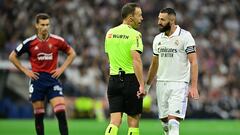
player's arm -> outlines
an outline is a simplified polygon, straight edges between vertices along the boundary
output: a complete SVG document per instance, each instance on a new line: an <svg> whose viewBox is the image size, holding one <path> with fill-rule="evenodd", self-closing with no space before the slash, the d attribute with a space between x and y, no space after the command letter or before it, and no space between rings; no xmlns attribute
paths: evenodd
<svg viewBox="0 0 240 135"><path fill-rule="evenodd" d="M138 97L141 97L145 95L144 87L143 72L142 60L141 59L140 54L139 52L135 50L131 50L131 54L133 59L133 66L135 74L140 85L138 93L137 92Z"/></svg>
<svg viewBox="0 0 240 135"><path fill-rule="evenodd" d="M158 68L158 55L153 55L152 58L151 64L148 72L147 79L145 87L145 91L148 92L150 88L152 82L157 72Z"/></svg>
<svg viewBox="0 0 240 135"><path fill-rule="evenodd" d="M149 68L149 69L146 82L145 87L144 89L147 94L151 86L151 84L157 72L159 63L158 50L158 45L159 41L156 35L153 41L153 54L150 67Z"/></svg>
<svg viewBox="0 0 240 135"><path fill-rule="evenodd" d="M150 67L148 73L147 78L147 82L146 80L147 85L151 85L152 82L157 72L158 68L158 56L157 55L153 55Z"/></svg>
<svg viewBox="0 0 240 135"><path fill-rule="evenodd" d="M52 72L52 77L57 78L61 77L60 76L65 70L72 62L76 56L76 54L74 50L72 49L74 48L70 48L67 53L67 57L63 64L62 64L60 68L57 69L52 71L51 74Z"/></svg>
<svg viewBox="0 0 240 135"><path fill-rule="evenodd" d="M197 87L198 83L197 85L198 79L198 70L197 55L195 51L194 53L190 53L188 54L188 58L190 63L191 73L191 87L189 92L189 96L194 99L198 99L199 97L198 89Z"/></svg>
<svg viewBox="0 0 240 135"><path fill-rule="evenodd" d="M18 69L25 74L30 78L34 80L37 80L38 78L38 76L39 74L35 72L33 72L25 67L23 66L22 65L17 56L17 55L15 51L12 51L9 56L10 63L11 61L17 69Z"/></svg>

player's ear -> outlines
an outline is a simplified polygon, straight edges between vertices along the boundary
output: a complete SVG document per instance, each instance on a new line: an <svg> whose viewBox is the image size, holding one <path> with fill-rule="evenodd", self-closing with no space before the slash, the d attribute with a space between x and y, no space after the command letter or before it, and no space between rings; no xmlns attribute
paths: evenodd
<svg viewBox="0 0 240 135"><path fill-rule="evenodd" d="M171 24L175 24L176 21L176 17L172 15L170 15L169 18Z"/></svg>
<svg viewBox="0 0 240 135"><path fill-rule="evenodd" d="M38 28L38 24L36 22L34 25L36 29Z"/></svg>

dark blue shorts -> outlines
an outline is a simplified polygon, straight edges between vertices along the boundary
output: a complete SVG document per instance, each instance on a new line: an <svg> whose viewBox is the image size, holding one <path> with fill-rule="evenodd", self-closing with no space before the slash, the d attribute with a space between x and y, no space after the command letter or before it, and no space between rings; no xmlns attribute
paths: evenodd
<svg viewBox="0 0 240 135"><path fill-rule="evenodd" d="M62 85L58 79L51 77L51 74L44 72L40 72L39 75L39 79L37 80L32 80L30 81L29 92L30 99L32 102L41 100L42 101L46 98L48 100L49 100L55 97L62 96L63 96L63 94L62 89L63 91Z"/></svg>

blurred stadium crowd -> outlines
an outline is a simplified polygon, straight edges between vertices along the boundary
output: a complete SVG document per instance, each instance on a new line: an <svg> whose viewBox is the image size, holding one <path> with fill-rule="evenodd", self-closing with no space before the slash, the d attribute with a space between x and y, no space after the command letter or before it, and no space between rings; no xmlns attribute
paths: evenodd
<svg viewBox="0 0 240 135"><path fill-rule="evenodd" d="M104 40L106 31L111 27L121 23L120 11L123 4L130 1L124 0L40 0L35 1L15 0L0 0L0 61L7 61L8 55L21 41L35 33L33 26L34 22L34 16L39 12L46 12L50 14L52 18L52 25L51 32L64 37L69 44L74 48L77 53L77 57L71 67L69 67L61 79L63 83L68 106L69 117L74 118L88 116L104 119L108 107L105 95L106 94L108 73L108 65L104 50ZM157 19L159 11L164 7L173 7L177 12L177 23L183 28L191 32L196 41L198 54L199 66L199 82L200 100L196 101L190 100L187 115L188 118L210 118L233 119L240 119L240 15L240 2L237 0L170 0L138 0L142 7L144 19L140 30L143 36L144 52L142 56L144 67L144 72L146 76L151 60L152 54L152 41L154 37L158 32ZM19 74L11 69L1 68L0 97L0 118L21 118L32 117L31 110L31 106L26 99L22 98L15 93L6 85L8 76L13 73ZM150 93L144 104L144 116L157 117L155 86L152 86ZM24 76L22 75L19 80L24 85L26 85L26 89L18 89L18 91L28 91L27 85L28 83L21 80Z"/></svg>

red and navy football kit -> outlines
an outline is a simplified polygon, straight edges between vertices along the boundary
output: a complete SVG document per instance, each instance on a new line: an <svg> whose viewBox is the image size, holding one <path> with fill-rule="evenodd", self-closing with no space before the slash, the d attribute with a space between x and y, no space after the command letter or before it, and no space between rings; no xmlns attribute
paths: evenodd
<svg viewBox="0 0 240 135"><path fill-rule="evenodd" d="M30 99L32 102L40 100L44 100L45 96L49 100L55 97L59 96L63 96L61 83L57 79L52 77L51 71L56 69L57 68L58 58L58 52L61 51L65 53L69 51L70 47L65 41L64 39L56 35L50 34L47 40L41 40L35 35L23 41L23 43L18 46L15 50L17 56L21 56L24 52L29 54L29 58L33 73L34 72L38 72L39 74L39 79L35 80L31 80L29 90L30 95Z"/></svg>

